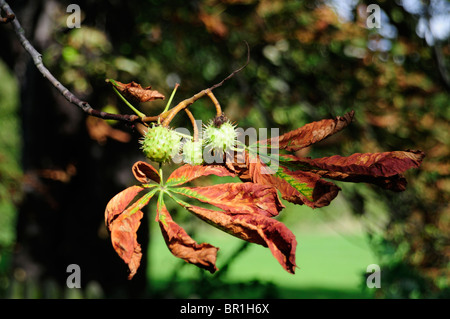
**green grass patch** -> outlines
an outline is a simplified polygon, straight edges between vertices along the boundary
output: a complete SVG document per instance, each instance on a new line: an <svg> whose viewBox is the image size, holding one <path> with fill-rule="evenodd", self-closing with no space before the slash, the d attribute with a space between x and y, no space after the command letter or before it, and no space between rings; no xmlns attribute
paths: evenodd
<svg viewBox="0 0 450 319"><path fill-rule="evenodd" d="M345 234L338 231L322 231L302 233L301 228L295 225L291 228L296 236L298 243L296 260L299 267L294 275L287 273L271 254L269 249L255 244L250 244L230 265L225 275L221 275L221 269L225 267L229 257L242 245L243 241L226 234L207 225L196 225L194 233L187 231L198 243L207 242L220 248L217 261L218 271L213 275L174 257L167 248L156 223L151 222L151 238L148 255L149 261L148 272L150 289L154 292L166 289L169 285L171 290L178 293L174 297L187 298L200 295L198 291L213 283L219 279L227 285L221 292L214 291L207 297L214 298L259 298L265 295L264 290L271 286L276 293L275 298L372 298L372 292L367 289L363 289L364 275L368 264L378 263L362 233ZM311 225L320 222L314 212L308 223ZM195 223L189 219L189 229ZM180 224L185 226L181 217ZM232 285L240 288L232 289Z"/></svg>

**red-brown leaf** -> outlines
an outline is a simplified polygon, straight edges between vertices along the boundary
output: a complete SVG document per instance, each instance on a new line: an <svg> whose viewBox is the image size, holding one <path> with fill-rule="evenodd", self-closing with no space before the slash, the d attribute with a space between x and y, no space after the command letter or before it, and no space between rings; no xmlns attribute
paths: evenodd
<svg viewBox="0 0 450 319"><path fill-rule="evenodd" d="M237 214L256 214L271 217L276 216L284 207L279 198L276 189L270 186L254 184L255 183L228 183L224 184L220 184L203 187L184 187L171 190L192 198L195 198L203 202L211 204L229 212Z"/></svg>
<svg viewBox="0 0 450 319"><path fill-rule="evenodd" d="M186 233L184 229L174 222L171 216L164 205L157 204L157 220L159 223L164 238L169 249L173 255L199 267L207 270L213 274L217 269L215 264L216 262L218 248L206 243L198 244Z"/></svg>
<svg viewBox="0 0 450 319"><path fill-rule="evenodd" d="M117 253L124 261L128 265L130 272L128 279L132 279L139 267L142 256L141 247L137 241L137 237L136 233L140 225L140 221L143 215L141 209L147 204L151 197L149 194L145 195L140 199L130 205L129 204L143 188L139 186L132 186L113 197L107 205L105 212L105 222L111 234L112 245Z"/></svg>
<svg viewBox="0 0 450 319"><path fill-rule="evenodd" d="M285 149L294 152L318 142L340 131L351 123L354 115L354 110L342 116L338 116L334 119L327 119L306 124L302 127L277 137L262 141L257 141L261 146L268 145L278 145L279 149Z"/></svg>
<svg viewBox="0 0 450 319"><path fill-rule="evenodd" d="M140 192L145 189L140 186L131 186L114 196L108 203L105 210L105 221L106 227L119 215L125 210L130 203L136 196Z"/></svg>
<svg viewBox="0 0 450 319"><path fill-rule="evenodd" d="M137 237L136 233L140 225L140 221L143 215L142 211L138 210L135 214L131 215L127 218L119 218L110 225L111 239L113 247L118 254L128 266L130 273L127 279L132 279L140 265L140 261L142 257L141 245L137 241Z"/></svg>
<svg viewBox="0 0 450 319"><path fill-rule="evenodd" d="M295 273L296 264L295 263L295 254L297 242L293 233L282 223L278 221L262 215L248 214L237 214L221 211L216 211L188 204L183 202L182 205L198 217L210 224L232 235L249 242L259 244L263 246L268 247L273 255L287 272L291 273Z"/></svg>
<svg viewBox="0 0 450 319"><path fill-rule="evenodd" d="M421 151L392 151L394 152L372 153L356 153L346 157L336 155L329 157L314 159L305 158L301 160L309 164L328 171L335 172L339 172L358 175L367 175L388 177L404 173L407 169L419 167L425 154Z"/></svg>
<svg viewBox="0 0 450 319"><path fill-rule="evenodd" d="M291 156L292 160L291 164L299 164L303 166L308 166L311 171L323 177L348 182L360 182L371 183L393 191L404 191L406 187L406 180L401 174L410 169L419 167L425 155L422 151L398 151L378 153L367 153L363 154L357 153L347 157L343 157L337 155L329 157L315 159L305 158L296 158Z"/></svg>
<svg viewBox="0 0 450 319"><path fill-rule="evenodd" d="M181 185L203 176L216 175L222 177L227 176L234 177L235 174L226 169L224 166L218 165L198 165L194 166L186 164L173 171L167 180L166 185L171 186L176 186Z"/></svg>
<svg viewBox="0 0 450 319"><path fill-rule="evenodd" d="M152 180L159 184L160 182L160 176L158 172L154 167L147 163L142 161L138 161L133 165L132 170L133 173L136 179L140 182L144 184L148 183Z"/></svg>
<svg viewBox="0 0 450 319"><path fill-rule="evenodd" d="M165 97L164 95L155 90L151 90L151 86L146 87L144 88L139 84L133 81L130 83L125 84L118 81L108 81L113 84L118 91L127 98L133 101L140 102L145 102L152 101L158 99L164 99Z"/></svg>
<svg viewBox="0 0 450 319"><path fill-rule="evenodd" d="M278 167L276 170L267 166L260 160L259 156L250 155L245 151L245 164L238 163L229 165L238 175L244 182L250 181L258 184L272 186L279 190L283 199L287 200L296 204L305 204L310 207L315 208L326 206L336 197L340 189L339 187L332 183L321 179L321 176L314 173L300 170L292 171L278 162Z"/></svg>

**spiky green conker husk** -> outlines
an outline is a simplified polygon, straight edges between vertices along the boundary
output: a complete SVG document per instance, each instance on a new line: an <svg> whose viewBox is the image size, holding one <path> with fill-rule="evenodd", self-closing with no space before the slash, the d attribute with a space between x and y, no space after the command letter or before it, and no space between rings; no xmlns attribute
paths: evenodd
<svg viewBox="0 0 450 319"><path fill-rule="evenodd" d="M219 128L214 126L212 122L205 128L204 132L204 136L207 147L208 146L215 150L222 151L226 151L234 147L236 143L237 134L233 125L229 122L224 122Z"/></svg>
<svg viewBox="0 0 450 319"><path fill-rule="evenodd" d="M174 131L166 127L162 126L154 126L151 128L149 128L144 137L141 141L142 145L142 149L146 157L153 161L161 163L169 161L170 159L178 153L180 146L180 136Z"/></svg>
<svg viewBox="0 0 450 319"><path fill-rule="evenodd" d="M200 141L187 141L183 146L183 161L188 164L195 165L201 165L203 162L203 157L202 142Z"/></svg>

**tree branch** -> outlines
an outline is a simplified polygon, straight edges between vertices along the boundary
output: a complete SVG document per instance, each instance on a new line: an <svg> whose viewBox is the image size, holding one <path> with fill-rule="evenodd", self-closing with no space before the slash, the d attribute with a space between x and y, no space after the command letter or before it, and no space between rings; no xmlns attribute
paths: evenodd
<svg viewBox="0 0 450 319"><path fill-rule="evenodd" d="M2 23L10 22L21 44L31 57L36 67L45 78L71 103L79 107L81 110L89 115L104 119L111 119L126 122L133 122L140 119L137 115L129 115L115 114L99 111L92 108L89 103L81 100L60 83L50 72L45 66L42 61L42 55L36 50L25 36L25 32L11 8L4 0L0 0L0 8L6 13L6 17L1 19Z"/></svg>
<svg viewBox="0 0 450 319"><path fill-rule="evenodd" d="M214 104L217 112L217 116L220 116L222 113L220 105L215 97L212 93L212 90L221 86L228 80L232 78L236 74L245 68L249 64L250 60L250 49L248 43L244 41L247 47L247 60L245 64L238 69L234 71L220 82L207 89L201 91L190 98L184 100L172 109L163 113L159 117L160 119L164 119L163 125L168 126L171 121L178 112L185 109L199 99L206 95L210 97ZM148 117L143 119L145 123L146 122L155 117Z"/></svg>
<svg viewBox="0 0 450 319"><path fill-rule="evenodd" d="M5 23L5 24L10 22L15 19L15 14L11 11L12 10L8 7L3 8L4 2L4 0L2 0L0 3L4 12L6 16L4 17L0 17L0 23Z"/></svg>

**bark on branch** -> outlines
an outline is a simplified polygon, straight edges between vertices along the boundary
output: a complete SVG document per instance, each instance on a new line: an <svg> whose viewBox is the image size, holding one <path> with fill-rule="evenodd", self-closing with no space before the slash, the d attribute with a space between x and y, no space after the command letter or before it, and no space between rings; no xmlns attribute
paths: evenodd
<svg viewBox="0 0 450 319"><path fill-rule="evenodd" d="M111 119L126 122L133 122L140 119L137 115L129 115L115 114L99 111L91 107L88 102L82 101L59 82L44 65L42 61L42 55L37 51L26 37L25 32L14 13L6 1L0 0L0 7L6 15L1 18L1 22L5 23L9 22L12 26L20 42L24 48L31 57L36 67L46 79L71 103L79 107L81 110L89 115L104 119Z"/></svg>
<svg viewBox="0 0 450 319"><path fill-rule="evenodd" d="M246 64L234 71L228 76L220 82L207 89L202 91L187 99L181 102L171 110L164 112L157 116L143 117L142 118L137 115L131 115L115 114L99 111L92 108L89 103L81 100L65 87L50 72L43 63L41 54L37 51L26 37L25 32L11 8L5 0L0 0L0 9L4 11L5 17L0 17L0 23L10 23L12 26L20 42L24 48L31 57L36 67L47 80L71 103L79 107L81 110L89 115L104 119L111 119L126 122L141 122L143 123L160 120L164 120L163 125L167 126L176 114L180 111L186 108L200 98L206 95L210 97L216 106L218 115L221 115L220 105L211 92L214 89L221 86L226 81L230 79L248 65L250 58L250 50L247 42L244 43L247 45L247 59Z"/></svg>

